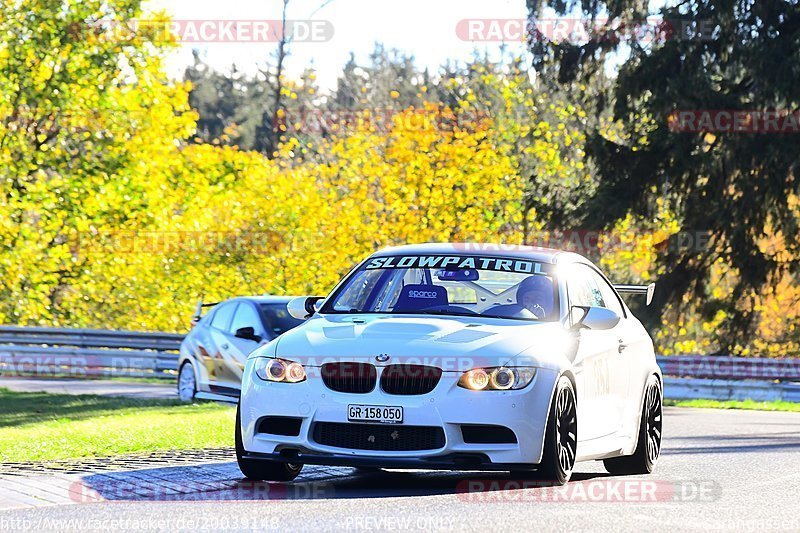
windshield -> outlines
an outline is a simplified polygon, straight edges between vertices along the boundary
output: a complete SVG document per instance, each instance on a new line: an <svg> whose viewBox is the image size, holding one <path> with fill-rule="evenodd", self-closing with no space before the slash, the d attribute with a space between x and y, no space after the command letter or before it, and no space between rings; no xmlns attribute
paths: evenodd
<svg viewBox="0 0 800 533"><path fill-rule="evenodd" d="M281 334L301 324L304 321L292 317L288 312L286 303L263 303L259 305L264 314L269 327L276 336Z"/></svg>
<svg viewBox="0 0 800 533"><path fill-rule="evenodd" d="M515 258L468 256L394 256L371 258L353 272L325 304L321 313L371 313L473 316L549 321L558 319L557 285L553 275L553 265Z"/></svg>

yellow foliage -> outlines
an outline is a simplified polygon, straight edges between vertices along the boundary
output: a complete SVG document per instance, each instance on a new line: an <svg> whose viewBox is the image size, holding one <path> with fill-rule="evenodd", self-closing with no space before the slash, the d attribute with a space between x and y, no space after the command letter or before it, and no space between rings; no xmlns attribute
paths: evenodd
<svg viewBox="0 0 800 533"><path fill-rule="evenodd" d="M523 229L541 229L543 223L524 204L544 184L558 183L565 191L591 185L592 177L584 165L583 134L568 126L574 117L586 118L585 111L534 94L523 73L502 74L477 66L479 91L454 78L444 83L460 97L454 109L432 105L396 112L385 127L375 127L383 114L365 111L353 125L337 129L332 137L300 141L288 136L272 158L226 146L186 144L194 136L197 114L189 108L189 84L169 82L163 72L162 55L174 42L125 41L97 30L60 47L49 43L61 32L64 18L83 22L102 12L104 19L119 22L142 14L114 0L88 0L57 9L34 3L24 12L13 3L0 8L0 175L0 323L184 331L197 299L218 300L242 294L325 294L360 258L387 245L436 241L523 242ZM615 280L630 282L658 281L657 257L681 226L660 202L652 220L627 217L600 238L601 265ZM751 296L759 313L759 337L741 351L775 356L799 349L800 289L788 275L774 282L774 290ZM714 333L727 317L720 311L709 320L699 318L697 301L670 308L655 341L661 353L709 352ZM737 275L722 263L715 265L711 297L722 297ZM778 261L793 261L778 234L762 242ZM619 127L603 118L599 129L608 139L619 140ZM645 147L653 118L642 117L641 135L632 142ZM296 99L300 87L286 79L285 96Z"/></svg>

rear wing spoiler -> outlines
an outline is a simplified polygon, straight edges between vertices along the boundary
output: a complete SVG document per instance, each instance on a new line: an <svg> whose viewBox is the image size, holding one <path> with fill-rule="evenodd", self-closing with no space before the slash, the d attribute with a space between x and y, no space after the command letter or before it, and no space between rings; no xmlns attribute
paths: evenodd
<svg viewBox="0 0 800 533"><path fill-rule="evenodd" d="M653 299L655 288L655 283L651 283L647 285L637 285L615 284L614 287L619 293L626 294L642 294L646 295L646 305L650 305Z"/></svg>
<svg viewBox="0 0 800 533"><path fill-rule="evenodd" d="M203 316L203 308L211 307L215 306L222 302L218 302L204 303L202 295L201 298L198 302L194 313L191 318L191 326L194 327L200 320ZM269 296L269 293L264 293L264 296Z"/></svg>
<svg viewBox="0 0 800 533"><path fill-rule="evenodd" d="M191 319L191 323L192 327L196 325L199 322L203 315L203 308L208 307L212 307L218 304L220 302L208 303L204 303L202 297L198 302L194 313Z"/></svg>

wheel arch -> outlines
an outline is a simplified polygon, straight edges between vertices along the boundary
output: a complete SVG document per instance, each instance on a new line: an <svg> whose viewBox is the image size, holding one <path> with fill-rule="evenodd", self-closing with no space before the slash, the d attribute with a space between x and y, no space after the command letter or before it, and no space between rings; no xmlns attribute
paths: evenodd
<svg viewBox="0 0 800 533"><path fill-rule="evenodd" d="M655 377L658 383L663 400L664 389L663 378L658 372L650 372L644 381L644 385L642 388L639 399L639 420L641 417L647 391L647 384L650 380L651 377Z"/></svg>
<svg viewBox="0 0 800 533"><path fill-rule="evenodd" d="M186 355L182 354L180 355L177 367L177 373L179 377L181 372L181 371L186 364L190 364L192 365L196 383L199 382L198 375L198 365L196 359L190 354Z"/></svg>
<svg viewBox="0 0 800 533"><path fill-rule="evenodd" d="M572 385L574 396L575 405L577 411L578 399L577 386L574 373L569 368L565 368L560 370L553 383L549 396L544 419L545 425L545 431L543 431L540 446L541 454L540 452L539 463L542 459L544 450L546 435L546 429L550 422L550 416L557 389L558 384L562 377L566 377ZM580 422L578 419L578 431L580 428Z"/></svg>
<svg viewBox="0 0 800 533"><path fill-rule="evenodd" d="M575 394L575 398L576 406L578 402L577 385L575 377L573 373L570 369L564 369L560 375L559 378L563 376L568 378L572 385ZM553 391L555 393L555 387ZM556 384L557 382L559 380L556 380Z"/></svg>
<svg viewBox="0 0 800 533"><path fill-rule="evenodd" d="M655 377L659 385L663 406L663 397L664 391L663 378L660 372L653 371L648 374L641 391L639 397L637 414L635 419L636 423L634 427L634 431L632 444L629 450L628 449L624 455L629 455L635 452L638 441L638 432L641 425L644 408L644 403L646 399L647 389L647 385L651 377Z"/></svg>
<svg viewBox="0 0 800 533"><path fill-rule="evenodd" d="M182 353L177 366L176 385L179 391L181 373L183 369L187 364L191 365L194 376L194 385L195 395L201 391L201 385L198 364L194 357L190 355L183 355Z"/></svg>

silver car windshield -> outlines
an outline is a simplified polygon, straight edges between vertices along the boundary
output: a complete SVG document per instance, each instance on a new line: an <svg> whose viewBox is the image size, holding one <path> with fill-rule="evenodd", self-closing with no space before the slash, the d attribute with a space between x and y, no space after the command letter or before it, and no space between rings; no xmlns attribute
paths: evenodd
<svg viewBox="0 0 800 533"><path fill-rule="evenodd" d="M325 305L321 313L429 314L436 315L475 316L545 321L558 320L557 287L551 265L513 258L486 258L467 256L390 256L370 259L352 273Z"/></svg>

